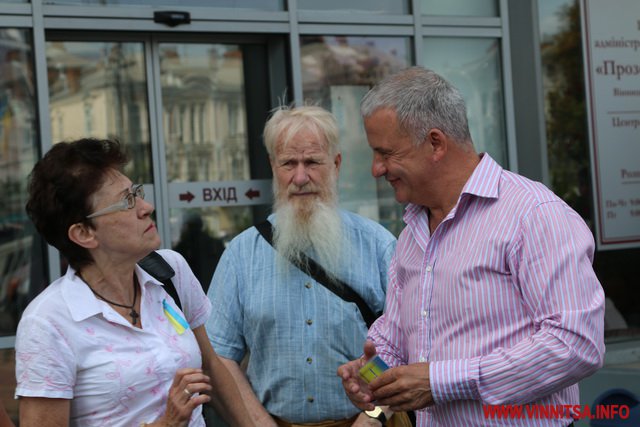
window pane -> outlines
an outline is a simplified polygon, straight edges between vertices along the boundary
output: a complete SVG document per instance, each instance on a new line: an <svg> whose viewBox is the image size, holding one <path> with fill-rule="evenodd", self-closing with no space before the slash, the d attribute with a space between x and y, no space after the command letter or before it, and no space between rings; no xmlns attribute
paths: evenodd
<svg viewBox="0 0 640 427"><path fill-rule="evenodd" d="M386 76L411 66L410 39L402 37L355 37L333 36L306 36L301 38L301 55L304 97L306 102L319 104L335 114L338 122L343 156L339 182L339 195L342 207L379 221L397 235L402 228L402 207L395 202L393 190L383 178L377 181L370 175L372 153L367 143L359 108L361 98L372 86Z"/></svg>
<svg viewBox="0 0 640 427"><path fill-rule="evenodd" d="M313 0L298 0L298 8L302 10L354 10L378 13L403 14L409 13L409 4L408 0L345 0L325 0L321 1Z"/></svg>
<svg viewBox="0 0 640 427"><path fill-rule="evenodd" d="M47 65L49 82L51 131L53 142L87 137L106 138L119 138L127 147L131 154L131 161L125 171L133 182L148 183L152 182L148 108L147 102L145 68L142 43L104 42L80 42L54 41L46 43Z"/></svg>
<svg viewBox="0 0 640 427"><path fill-rule="evenodd" d="M49 0L47 4L68 5L89 5L108 6L112 5L133 6L147 5L156 6L168 6L172 5L179 6L196 6L209 7L232 8L241 8L262 10L269 11L279 11L284 10L284 0L216 0L214 3L209 0Z"/></svg>
<svg viewBox="0 0 640 427"><path fill-rule="evenodd" d="M422 0L421 6L423 15L442 15L465 16L475 16L492 17L499 16L499 8L497 0L457 0L453 1L449 0Z"/></svg>
<svg viewBox="0 0 640 427"><path fill-rule="evenodd" d="M443 38L429 37L424 39L423 50L424 65L442 75L460 90L467 104L469 125L472 138L477 151L488 152L500 165L507 166L507 152L501 66L499 41L495 39L479 38Z"/></svg>
<svg viewBox="0 0 640 427"><path fill-rule="evenodd" d="M239 45L209 44L174 44L162 43L160 47L160 58L164 131L166 148L168 182L250 180L245 106L244 101L244 76L242 52Z"/></svg>
<svg viewBox="0 0 640 427"><path fill-rule="evenodd" d="M224 183L251 180L249 159L243 52L241 45L197 43L162 43L159 48L163 115L163 125L169 188L175 188L182 183L193 184L195 188L219 188ZM185 257L204 289L208 288L214 270L227 242L236 235L253 224L253 209L248 206L232 207L228 206L176 207L172 198L170 204L170 218L171 246Z"/></svg>
<svg viewBox="0 0 640 427"><path fill-rule="evenodd" d="M42 242L26 215L24 208L27 197L27 177L38 157L38 141L36 117L35 88L33 69L32 44L29 30L9 29L0 29L0 189L0 272L0 336L14 336L19 317L29 301L42 289L46 281Z"/></svg>

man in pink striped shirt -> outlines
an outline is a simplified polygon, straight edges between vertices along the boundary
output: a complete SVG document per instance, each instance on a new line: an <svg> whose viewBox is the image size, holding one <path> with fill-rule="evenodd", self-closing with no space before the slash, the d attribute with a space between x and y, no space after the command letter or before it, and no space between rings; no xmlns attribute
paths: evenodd
<svg viewBox="0 0 640 427"><path fill-rule="evenodd" d="M347 394L357 407L370 411L376 405L390 405L393 410L416 410L418 426L568 426L573 422L571 415L554 418L491 419L485 416L482 405L579 405L578 381L594 373L603 363L604 294L592 267L595 240L581 217L545 186L503 169L486 153L477 155L469 133L465 105L460 93L437 73L415 66L385 79L365 96L361 105L368 142L374 153L372 172L375 177L384 177L394 189L397 202L407 203L404 219L407 227L401 232L390 268L385 312L370 329L363 357L338 368ZM391 368L366 386L358 377L358 368L377 352Z"/></svg>

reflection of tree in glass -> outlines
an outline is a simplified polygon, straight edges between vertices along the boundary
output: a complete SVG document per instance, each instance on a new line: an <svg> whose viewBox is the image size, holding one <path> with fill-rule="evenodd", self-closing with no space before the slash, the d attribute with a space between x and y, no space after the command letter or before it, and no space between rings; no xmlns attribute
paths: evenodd
<svg viewBox="0 0 640 427"><path fill-rule="evenodd" d="M575 1L559 10L560 30L542 42L543 65L545 74L547 137L549 165L553 189L589 223L592 224L592 214L590 208L591 187L585 100L584 93L584 81L581 44L580 11L578 2Z"/></svg>

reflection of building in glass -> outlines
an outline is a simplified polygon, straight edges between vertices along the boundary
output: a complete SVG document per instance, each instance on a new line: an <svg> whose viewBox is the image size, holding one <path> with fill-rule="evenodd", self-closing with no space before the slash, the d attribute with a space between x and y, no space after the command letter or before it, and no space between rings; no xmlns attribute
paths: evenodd
<svg viewBox="0 0 640 427"><path fill-rule="evenodd" d="M186 44L161 44L160 70L162 86L163 118L168 181L212 181L249 178L245 116L242 53L237 46ZM117 137L127 144L132 154L132 179L142 182L150 182L151 178L147 91L142 45L138 43L112 43L48 42L47 48L50 91L52 136L54 141L90 136L101 137Z"/></svg>
<svg viewBox="0 0 640 427"><path fill-rule="evenodd" d="M127 173L136 182L151 182L151 164L145 70L141 43L118 43L48 42L47 47L47 54L52 142L75 139L84 137L117 138L127 145L132 157Z"/></svg>
<svg viewBox="0 0 640 427"><path fill-rule="evenodd" d="M0 30L0 184L2 188L0 203L1 209L10 211L14 214L21 215L23 198L22 192L24 188L22 178L28 174L36 157L34 143L36 136L33 76L31 70L31 50L29 41L20 36L26 35L17 31L7 30ZM3 222L7 218L3 215Z"/></svg>
<svg viewBox="0 0 640 427"><path fill-rule="evenodd" d="M167 182L201 182L239 180L250 179L247 130L245 104L243 57L239 46L215 44L160 44L160 67L162 91L162 109L164 144L166 152ZM248 225L239 219L246 217L246 208L228 208L213 207L200 209L202 220L217 239L229 234L234 235ZM181 228L180 210L172 210L170 214L172 234L172 241ZM204 286L208 286L209 275L201 272L199 276ZM199 263L187 258L194 271L200 271ZM215 265L214 256L209 262L209 266Z"/></svg>
<svg viewBox="0 0 640 427"><path fill-rule="evenodd" d="M26 178L37 158L34 93L31 44L27 31L5 29L0 31L0 186L1 190L0 195L0 336L13 334L20 312L26 302L24 295L28 292L32 253L32 232L24 210L26 195Z"/></svg>
<svg viewBox="0 0 640 427"><path fill-rule="evenodd" d="M250 177L248 160L242 53L237 46L209 45L162 45L161 62L164 128L168 177L168 181L217 181L246 179Z"/></svg>

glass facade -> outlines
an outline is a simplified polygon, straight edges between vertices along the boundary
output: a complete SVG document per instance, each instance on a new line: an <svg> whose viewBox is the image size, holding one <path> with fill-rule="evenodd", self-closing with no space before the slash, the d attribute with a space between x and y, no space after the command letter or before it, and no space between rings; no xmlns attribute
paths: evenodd
<svg viewBox="0 0 640 427"><path fill-rule="evenodd" d="M45 17L60 20L51 28L31 25L30 10L23 12L23 28L2 29L3 56L2 129L7 188L3 226L6 246L12 255L2 258L5 273L2 310L12 315L0 319L1 332L11 339L21 308L54 276L61 273L59 257L36 237L24 215L25 179L40 152L55 142L83 137L119 138L133 157L125 172L136 182L146 183L148 198L156 204L156 216L165 247L181 248L194 226L207 237L207 249L219 254L222 245L270 210L269 164L261 141L262 127L270 109L283 102L317 103L334 112L339 120L344 156L339 186L342 207L375 219L398 235L402 227L402 207L395 202L391 188L385 183L370 178L370 155L358 110L359 100L368 89L386 75L417 63L439 70L460 87L468 98L472 131L477 144L505 164L509 143L505 131L504 96L500 37L487 38L482 31L462 38L419 36L422 31L433 33L426 23L419 32L411 20L396 19L394 27L369 25L372 14L411 15L410 1L321 3L302 0L295 3L301 17L272 14L289 9L286 1L217 1L215 7L253 9L245 20L241 14L224 33L215 18L201 17L202 26L192 28L197 35L185 41L168 27L159 30L152 17L156 5L179 5L186 11L201 12L210 2L59 0L46 3ZM253 185L245 194L263 194L261 201L237 201L228 196L225 204L183 203L182 196L193 189L214 192L225 186L237 192L243 182ZM32 30L44 37L44 77L37 82L34 66ZM496 16L495 2L462 3L469 16ZM21 301L11 289L28 286L10 282L9 275L29 270L31 291ZM92 14L64 15L71 12L65 5L109 7L109 17ZM351 15L335 14L336 23L331 18L313 19L314 12L349 9ZM422 13L441 13L444 2L425 2ZM129 5L144 11L147 6L150 14L130 15ZM38 104L35 88L38 84L47 94ZM287 35L297 37L297 43L289 44L281 42ZM267 51L255 50L256 36ZM346 32L336 31L353 19ZM39 128L45 129L41 139L35 135ZM210 271L200 278L206 286ZM253 42L242 34L253 33ZM23 261L28 251L30 262Z"/></svg>

